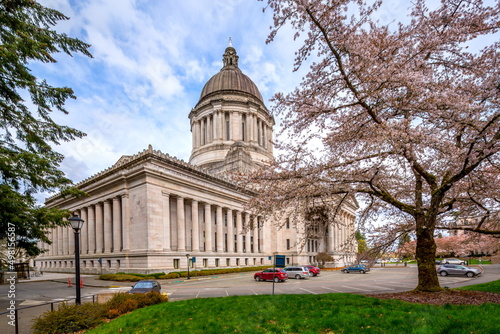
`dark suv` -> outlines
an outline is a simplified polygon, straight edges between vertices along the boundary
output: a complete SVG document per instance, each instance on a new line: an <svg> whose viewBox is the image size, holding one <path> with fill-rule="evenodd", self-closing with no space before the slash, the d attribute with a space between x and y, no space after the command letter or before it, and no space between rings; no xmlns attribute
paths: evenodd
<svg viewBox="0 0 500 334"><path fill-rule="evenodd" d="M278 282L283 282L288 279L288 275L287 272L282 269L278 268L270 268L254 274L254 279L258 281L262 281L273 280L277 283Z"/></svg>

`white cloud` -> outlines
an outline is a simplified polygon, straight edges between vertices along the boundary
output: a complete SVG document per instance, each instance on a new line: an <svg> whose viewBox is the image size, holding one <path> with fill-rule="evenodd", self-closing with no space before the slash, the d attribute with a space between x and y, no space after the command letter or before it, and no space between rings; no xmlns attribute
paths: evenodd
<svg viewBox="0 0 500 334"><path fill-rule="evenodd" d="M154 148L188 161L191 150L191 135L188 114L196 104L203 85L222 68L222 55L230 37L240 57L240 67L259 87L265 99L271 98L278 88L289 88L291 82L298 82L291 71L296 45L285 35L269 45L264 44L272 21L271 12L262 13L263 2L243 0L186 1L84 0L42 0L42 4L59 10L72 18L57 25L57 30L91 44L92 59L82 56L69 57L58 54L58 64L34 64L34 70L41 77L47 78L52 84L72 87L79 99L67 103L69 115L54 113L55 121L87 132L86 138L60 145L57 150L66 156L61 168L75 181L80 181L109 167L123 155L134 154L145 149L150 143Z"/></svg>

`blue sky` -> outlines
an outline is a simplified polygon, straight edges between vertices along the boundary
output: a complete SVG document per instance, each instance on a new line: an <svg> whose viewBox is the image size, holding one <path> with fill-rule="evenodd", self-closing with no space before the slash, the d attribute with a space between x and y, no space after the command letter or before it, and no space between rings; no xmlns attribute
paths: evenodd
<svg viewBox="0 0 500 334"><path fill-rule="evenodd" d="M84 139L62 144L56 149L66 157L62 167L71 179L77 182L111 166L123 155L134 154L145 149L151 144L154 148L187 161L191 150L191 137L188 115L197 102L202 88L209 78L218 72L222 66L222 57L230 36L240 57L240 68L257 84L266 102L275 92L290 90L291 84L299 82L300 76L291 72L295 47L290 34L284 34L275 42L269 45L264 44L272 21L271 12L262 13L265 3L251 0L193 0L173 1L125 0L81 0L77 1L43 0L41 4L59 10L72 19L57 24L56 30L78 38L92 45L90 49L93 59L78 55L71 57L62 54L56 55L57 64L33 64L32 68L35 74L47 79L52 85L72 87L78 98L67 102L69 116L54 112L54 118L58 123L70 125L88 134Z"/></svg>
<svg viewBox="0 0 500 334"><path fill-rule="evenodd" d="M61 54L56 56L57 64L32 64L33 72L53 85L72 87L78 98L67 102L69 114L53 113L56 122L74 127L88 134L85 138L55 147L66 157L61 167L72 180L78 182L111 166L123 155L131 155L146 149L150 143L153 148L188 161L191 150L191 137L188 115L197 102L203 85L222 68L222 57L230 36L240 58L240 67L259 87L269 109L273 106L268 101L276 92L289 92L299 83L307 68L293 73L294 53L299 45L293 41L293 32L284 28L278 35L275 41L269 44L265 43L272 20L272 11L261 11L267 3L254 0L74 0L39 0L44 5L59 10L71 18L57 25L56 30L78 38L92 45L90 49L93 59L78 55L71 57ZM379 13L381 22L389 23L397 16L406 13L406 1L390 0Z"/></svg>

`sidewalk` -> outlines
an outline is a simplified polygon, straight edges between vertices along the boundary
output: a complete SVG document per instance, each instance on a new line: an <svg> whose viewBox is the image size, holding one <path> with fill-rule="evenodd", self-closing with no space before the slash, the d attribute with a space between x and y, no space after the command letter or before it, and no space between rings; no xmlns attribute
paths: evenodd
<svg viewBox="0 0 500 334"><path fill-rule="evenodd" d="M75 281L75 273L56 273L46 272L41 276L31 277L27 279L18 279L18 283L24 283L44 281L51 281L63 283L68 284L68 277L74 285ZM81 275L82 280L84 286L95 287L109 288L113 287L117 287L125 284L125 285L129 286L131 284L128 282L120 282L100 280L98 275Z"/></svg>

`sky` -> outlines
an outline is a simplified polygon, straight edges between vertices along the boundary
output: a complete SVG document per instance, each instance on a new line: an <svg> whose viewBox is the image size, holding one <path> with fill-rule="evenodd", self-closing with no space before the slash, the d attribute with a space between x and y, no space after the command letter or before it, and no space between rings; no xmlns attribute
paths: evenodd
<svg viewBox="0 0 500 334"><path fill-rule="evenodd" d="M277 92L290 92L298 85L307 67L293 73L294 54L299 46L293 39L293 31L286 27L280 31L274 42L265 44L272 22L272 13L269 9L263 12L266 2L250 0L40 0L40 4L57 9L71 18L60 23L54 28L59 32L78 38L91 45L92 59L76 53L73 57L57 53L55 64L34 63L30 67L35 75L47 79L50 85L72 87L78 99L67 101L68 116L54 111L53 118L57 123L76 128L86 133L86 137L54 147L65 156L61 169L76 183L112 166L122 155L132 155L146 149L150 143L156 149L188 162L191 151L191 135L188 114L198 101L200 93L206 82L222 68L222 56L230 38L239 56L239 68L257 84L268 108L273 108L269 100ZM379 14L381 22L389 22L408 7L405 1L389 0Z"/></svg>

